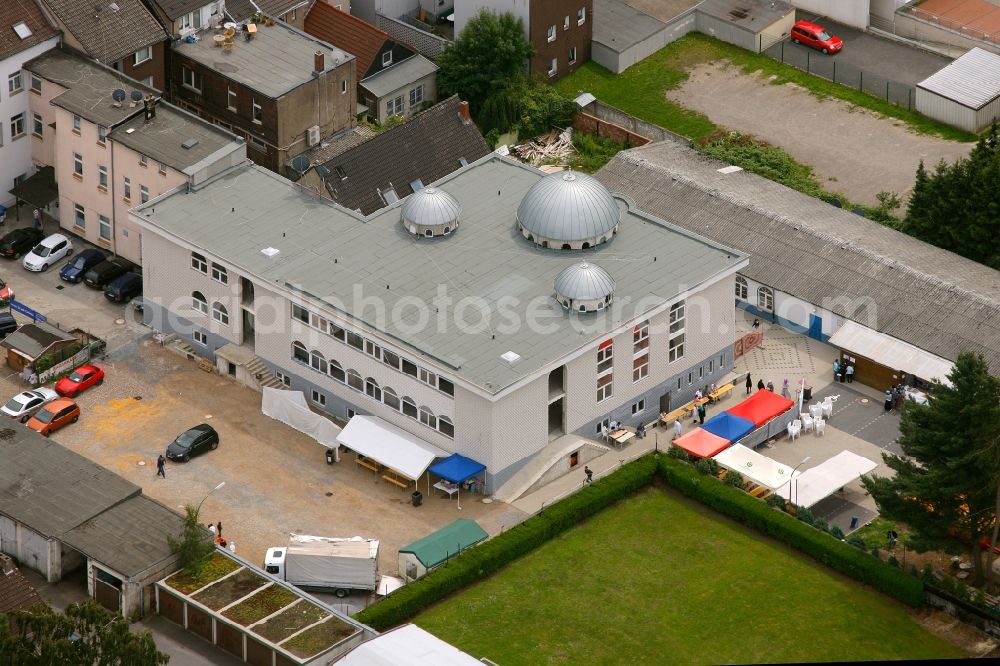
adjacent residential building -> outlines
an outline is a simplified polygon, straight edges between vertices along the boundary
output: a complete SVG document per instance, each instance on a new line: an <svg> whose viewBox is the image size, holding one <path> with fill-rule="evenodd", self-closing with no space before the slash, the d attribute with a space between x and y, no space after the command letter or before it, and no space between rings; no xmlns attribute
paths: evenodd
<svg viewBox="0 0 1000 666"><path fill-rule="evenodd" d="M59 198L58 216L61 227L103 248L138 263L142 261L142 249L138 233L130 223L126 210L181 186L198 183L228 167L246 160L245 143L230 133L158 99L156 91L66 48L54 49L25 64L25 71L37 85L30 101L32 158L36 164L53 167Z"/></svg>
<svg viewBox="0 0 1000 666"><path fill-rule="evenodd" d="M468 104L453 96L403 123L336 155L309 171L300 182L304 187L321 192L344 207L368 215L409 195L490 153L489 147L469 116Z"/></svg>
<svg viewBox="0 0 1000 666"><path fill-rule="evenodd" d="M250 159L279 173L284 163L340 131L355 125L356 97L354 56L278 21L270 26L258 24L251 40L239 34L226 45L224 35L203 30L192 43L183 40L174 44L171 55L171 99L179 106L246 139Z"/></svg>
<svg viewBox="0 0 1000 666"><path fill-rule="evenodd" d="M567 172L549 174L491 153L369 217L348 211L254 164L237 168L187 193L173 193L129 212L143 229L145 317L153 329L175 333L226 373L253 385L260 380L245 368L266 366L278 381L303 392L314 408L344 420L364 414L388 425L395 442L420 441L439 456L457 452L485 464L487 494L513 483L523 491L552 469L565 470L590 458L576 454L601 434L610 419L649 423L731 371L735 324L734 278L747 264L746 256L645 214L586 174Z"/></svg>
<svg viewBox="0 0 1000 666"><path fill-rule="evenodd" d="M276 20L280 20L298 29L302 29L310 6L319 0L226 0L225 4L226 14L237 22L243 22L249 20L258 13ZM343 6L348 12L350 8L348 0L344 0Z"/></svg>
<svg viewBox="0 0 1000 666"><path fill-rule="evenodd" d="M58 28L62 31L64 43L127 76L157 90L166 90L165 46L168 34L141 0L39 0Z"/></svg>
<svg viewBox="0 0 1000 666"><path fill-rule="evenodd" d="M29 137L33 129L29 103L36 87L31 77L22 70L23 64L57 45L59 41L58 32L48 21L37 4L33 2L0 3L0 205L13 206L15 188L36 172L31 157L31 141Z"/></svg>
<svg viewBox="0 0 1000 666"><path fill-rule="evenodd" d="M316 3L306 18L306 32L355 56L358 98L369 118L380 123L392 116L410 116L431 105L436 99L436 75L438 67L411 47L397 40L387 33L360 19L325 3Z"/></svg>
<svg viewBox="0 0 1000 666"><path fill-rule="evenodd" d="M201 29L211 27L218 27L222 22L227 20L225 11L226 7L226 0L147 0L149 6L164 28L171 37L180 38L195 34Z"/></svg>
<svg viewBox="0 0 1000 666"><path fill-rule="evenodd" d="M456 0L353 0L348 7L346 2L343 8L371 24L376 24L378 15L394 18L399 18L405 16L419 20L425 23L432 24L445 20L454 10ZM324 0L329 4L336 5L340 4L338 0Z"/></svg>
<svg viewBox="0 0 1000 666"><path fill-rule="evenodd" d="M529 62L528 70L531 75L540 75L554 81L575 70L591 58L593 0L454 0L455 35L460 34L467 22L484 9L497 13L511 13L524 21L526 35L534 50L534 54Z"/></svg>

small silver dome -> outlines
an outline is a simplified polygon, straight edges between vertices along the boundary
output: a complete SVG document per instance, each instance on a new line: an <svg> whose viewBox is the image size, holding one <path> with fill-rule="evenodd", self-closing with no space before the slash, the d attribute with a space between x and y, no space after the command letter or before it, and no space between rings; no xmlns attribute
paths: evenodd
<svg viewBox="0 0 1000 666"><path fill-rule="evenodd" d="M532 186L521 201L517 211L517 223L523 235L539 245L560 249L585 249L609 240L617 231L621 216L620 208L611 193L604 185L589 175L573 172L557 172L544 177Z"/></svg>
<svg viewBox="0 0 1000 666"><path fill-rule="evenodd" d="M616 284L608 272L599 266L586 262L581 262L567 267L557 275L554 284L557 299L564 308L585 312L591 312L602 309L608 305L611 301Z"/></svg>
<svg viewBox="0 0 1000 666"><path fill-rule="evenodd" d="M458 227L461 208L455 198L443 190L432 187L427 187L416 192L408 197L401 209L401 218L405 229L410 233L417 236L436 236L449 234Z"/></svg>

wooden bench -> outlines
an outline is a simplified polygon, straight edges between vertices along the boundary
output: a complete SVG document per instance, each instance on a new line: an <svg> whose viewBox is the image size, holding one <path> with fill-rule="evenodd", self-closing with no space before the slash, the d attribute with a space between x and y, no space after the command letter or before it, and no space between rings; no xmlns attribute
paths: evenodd
<svg viewBox="0 0 1000 666"><path fill-rule="evenodd" d="M757 486L754 490L750 492L751 496L756 497L754 498L759 498L763 495L769 492L767 488L763 486Z"/></svg>
<svg viewBox="0 0 1000 666"><path fill-rule="evenodd" d="M387 474L381 476L383 479L405 490L409 487L409 483L404 481L397 477Z"/></svg>
<svg viewBox="0 0 1000 666"><path fill-rule="evenodd" d="M708 398L709 398L714 402L727 395L733 391L735 385L733 383L729 383L708 394Z"/></svg>
<svg viewBox="0 0 1000 666"><path fill-rule="evenodd" d="M370 470L373 472L378 473L380 469L379 465L373 461L367 459L357 458L355 460L356 464L360 466Z"/></svg>
<svg viewBox="0 0 1000 666"><path fill-rule="evenodd" d="M679 418L682 418L690 413L693 408L690 403L669 413L661 416L661 422L667 426L672 426L675 420Z"/></svg>
<svg viewBox="0 0 1000 666"><path fill-rule="evenodd" d="M199 360L198 367L202 370L206 372L212 373L215 369L215 365L209 360L204 358Z"/></svg>

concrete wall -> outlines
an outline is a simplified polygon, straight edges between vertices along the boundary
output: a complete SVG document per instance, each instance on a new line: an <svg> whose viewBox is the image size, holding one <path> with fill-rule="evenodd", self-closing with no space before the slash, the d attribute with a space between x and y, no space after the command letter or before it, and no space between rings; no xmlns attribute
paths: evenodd
<svg viewBox="0 0 1000 666"><path fill-rule="evenodd" d="M696 11L696 30L702 33L751 51L758 51L758 41L757 32L749 30L728 21Z"/></svg>
<svg viewBox="0 0 1000 666"><path fill-rule="evenodd" d="M308 128L319 124L321 137L325 139L343 129L354 126L357 95L355 81L356 59L352 58L319 78L299 86L277 100L277 110L278 146L283 147L278 153L278 165L283 164L288 159L308 149ZM347 84L345 90L343 82Z"/></svg>
<svg viewBox="0 0 1000 666"><path fill-rule="evenodd" d="M793 5L803 11L830 18L834 20L861 29L866 29L868 25L868 19L870 11L870 0L790 0ZM803 16L799 18L807 18Z"/></svg>
<svg viewBox="0 0 1000 666"><path fill-rule="evenodd" d="M22 70L21 77L23 91L13 94L8 93L7 82L10 75L20 70L24 62L36 57L57 45L59 41L58 36L9 57L0 62L0 82L3 82L3 88L0 92L0 162L0 205L11 206L15 197L8 192L14 187L14 179L20 176L31 176L35 170L32 161L33 154L32 123L31 108L40 96L30 90L31 74ZM12 139L10 129L10 118L22 113L24 114L25 124L25 134L17 139ZM52 131L46 126L45 132ZM43 82L43 94L45 86Z"/></svg>
<svg viewBox="0 0 1000 666"><path fill-rule="evenodd" d="M606 122L623 128L633 134L655 141L662 141L667 140L679 142L690 146L690 140L684 137L630 115L625 112L603 102L596 100L583 109L586 113Z"/></svg>

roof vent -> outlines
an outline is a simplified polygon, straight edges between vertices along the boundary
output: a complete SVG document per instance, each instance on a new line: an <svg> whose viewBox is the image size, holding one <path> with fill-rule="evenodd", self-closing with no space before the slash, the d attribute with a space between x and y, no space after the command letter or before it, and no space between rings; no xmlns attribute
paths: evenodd
<svg viewBox="0 0 1000 666"><path fill-rule="evenodd" d="M199 144L198 139L190 138L181 143L183 148L189 150L193 148Z"/></svg>
<svg viewBox="0 0 1000 666"><path fill-rule="evenodd" d="M266 257L270 259L274 258L279 254L280 250L272 247L268 247L261 250L261 253Z"/></svg>
<svg viewBox="0 0 1000 666"><path fill-rule="evenodd" d="M109 7L113 13L117 13L118 12L120 8L118 4L114 2L113 2L109 4Z"/></svg>
<svg viewBox="0 0 1000 666"><path fill-rule="evenodd" d="M501 359L510 365L514 365L521 359L520 355L513 351L508 351L501 355Z"/></svg>

